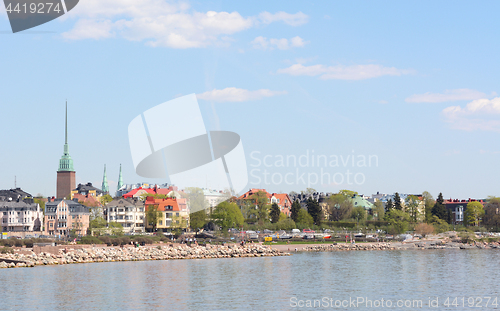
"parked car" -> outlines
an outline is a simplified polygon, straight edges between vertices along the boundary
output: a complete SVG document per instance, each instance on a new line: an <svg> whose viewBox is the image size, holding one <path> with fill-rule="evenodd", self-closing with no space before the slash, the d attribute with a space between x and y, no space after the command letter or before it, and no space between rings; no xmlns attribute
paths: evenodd
<svg viewBox="0 0 500 311"><path fill-rule="evenodd" d="M310 229L303 229L303 233L315 233L315 231Z"/></svg>

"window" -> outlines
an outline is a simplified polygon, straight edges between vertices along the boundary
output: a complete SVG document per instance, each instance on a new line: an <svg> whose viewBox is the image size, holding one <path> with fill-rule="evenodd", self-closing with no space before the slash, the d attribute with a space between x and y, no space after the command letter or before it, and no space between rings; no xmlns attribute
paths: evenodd
<svg viewBox="0 0 500 311"><path fill-rule="evenodd" d="M176 216L179 216L179 213L176 213Z"/></svg>
<svg viewBox="0 0 500 311"><path fill-rule="evenodd" d="M162 225L162 220L160 220L159 223L159 225Z"/></svg>

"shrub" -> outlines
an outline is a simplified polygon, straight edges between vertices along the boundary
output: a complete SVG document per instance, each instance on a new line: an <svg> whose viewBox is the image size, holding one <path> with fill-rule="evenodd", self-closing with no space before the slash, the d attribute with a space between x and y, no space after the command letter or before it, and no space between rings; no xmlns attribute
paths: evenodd
<svg viewBox="0 0 500 311"><path fill-rule="evenodd" d="M3 246L10 247L14 246L15 243L14 240L8 239L9 240L5 240L3 244L5 245Z"/></svg>
<svg viewBox="0 0 500 311"><path fill-rule="evenodd" d="M12 254L14 253L12 249L9 247L4 247L0 249L0 253L3 254L10 254L8 253Z"/></svg>
<svg viewBox="0 0 500 311"><path fill-rule="evenodd" d="M130 244L131 240L128 236L124 236L120 238L121 241L121 245L125 245Z"/></svg>
<svg viewBox="0 0 500 311"><path fill-rule="evenodd" d="M83 238L82 236L80 243L83 244L101 244L104 242L100 240L102 239L92 236L84 236Z"/></svg>
<svg viewBox="0 0 500 311"><path fill-rule="evenodd" d="M35 240L33 239L26 239L28 240L24 240L24 246L25 244L27 248L32 248L34 243L35 243Z"/></svg>
<svg viewBox="0 0 500 311"><path fill-rule="evenodd" d="M473 233L463 232L459 234L460 239L461 237L461 242L465 244L467 244L473 241L474 241L474 237L475 235Z"/></svg>
<svg viewBox="0 0 500 311"><path fill-rule="evenodd" d="M112 244L112 241L110 237L106 236L103 236L99 237L99 239L100 240L105 244L109 246Z"/></svg>
<svg viewBox="0 0 500 311"><path fill-rule="evenodd" d="M17 240L14 240L14 245L17 247L22 247L24 245L23 240L19 239L15 239Z"/></svg>
<svg viewBox="0 0 500 311"><path fill-rule="evenodd" d="M432 234L434 231L434 226L431 225L426 223L421 223L416 226L415 227L415 231L416 233L421 235L424 237L429 234Z"/></svg>

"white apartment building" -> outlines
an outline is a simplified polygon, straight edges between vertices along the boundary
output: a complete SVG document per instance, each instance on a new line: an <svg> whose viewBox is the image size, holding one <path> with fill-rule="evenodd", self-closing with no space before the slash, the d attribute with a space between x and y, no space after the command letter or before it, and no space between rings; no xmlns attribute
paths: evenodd
<svg viewBox="0 0 500 311"><path fill-rule="evenodd" d="M34 203L32 199L26 199L23 201L0 201L0 209L1 225L4 232L36 231L40 231L42 226L43 216L38 203Z"/></svg>
<svg viewBox="0 0 500 311"><path fill-rule="evenodd" d="M108 223L111 222L117 222L123 226L124 232L128 233L135 232L144 232L144 220L145 218L144 203L137 198L118 198L108 203L104 208L104 214Z"/></svg>

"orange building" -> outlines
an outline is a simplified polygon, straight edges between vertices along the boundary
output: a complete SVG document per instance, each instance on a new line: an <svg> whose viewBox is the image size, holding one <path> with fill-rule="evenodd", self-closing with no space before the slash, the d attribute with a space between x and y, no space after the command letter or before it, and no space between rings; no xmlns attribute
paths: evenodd
<svg viewBox="0 0 500 311"><path fill-rule="evenodd" d="M144 194L154 194L167 195L179 198L180 197L180 193L178 192L177 187L171 186L167 188L161 188L157 186L156 186L152 188L145 188L141 187L134 189L127 193L122 196L125 198L137 198Z"/></svg>
<svg viewBox="0 0 500 311"><path fill-rule="evenodd" d="M251 196L257 193L258 192L265 192L268 199L269 204L271 204L276 203L279 207L281 212L282 212L288 216L292 215L291 214L291 206L293 202L292 201L288 194L284 193L272 193L272 194L268 192L264 189L259 189L253 188L248 191L239 197L238 199L251 199Z"/></svg>
<svg viewBox="0 0 500 311"><path fill-rule="evenodd" d="M173 228L178 228L185 229L189 227L189 208L188 210L186 199L167 198L165 199L156 199L150 196L146 198L145 205L146 216L145 225L146 229L152 230L153 228L152 224L147 220L148 211L153 208L154 208L161 213L161 217L158 217L156 227L158 229L165 229L169 230Z"/></svg>

